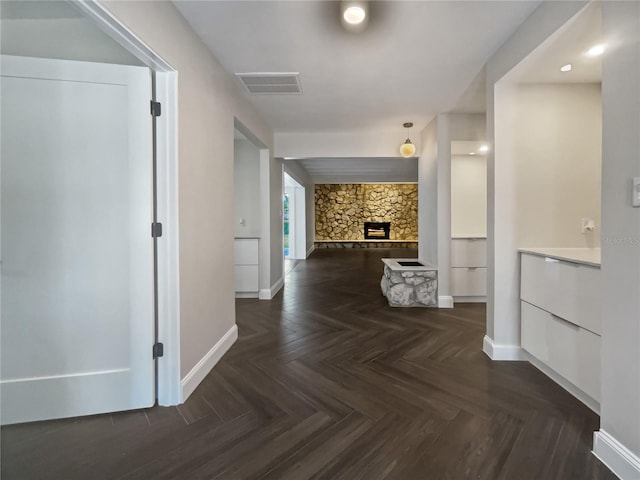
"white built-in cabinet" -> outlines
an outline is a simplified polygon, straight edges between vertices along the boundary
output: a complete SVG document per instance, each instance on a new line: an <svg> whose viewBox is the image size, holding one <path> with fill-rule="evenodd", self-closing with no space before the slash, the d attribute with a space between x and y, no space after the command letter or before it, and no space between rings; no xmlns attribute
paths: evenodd
<svg viewBox="0 0 640 480"><path fill-rule="evenodd" d="M486 238L480 237L466 237L464 238L453 238L451 242L451 289L453 298L458 301L475 301L484 302L486 299Z"/></svg>
<svg viewBox="0 0 640 480"><path fill-rule="evenodd" d="M259 287L259 238L235 238L234 259L235 287L236 296L249 297L258 297Z"/></svg>
<svg viewBox="0 0 640 480"><path fill-rule="evenodd" d="M600 338L601 309L600 268L597 266L529 253L521 253L521 347L549 369L550 376L592 408L597 409L600 399Z"/></svg>

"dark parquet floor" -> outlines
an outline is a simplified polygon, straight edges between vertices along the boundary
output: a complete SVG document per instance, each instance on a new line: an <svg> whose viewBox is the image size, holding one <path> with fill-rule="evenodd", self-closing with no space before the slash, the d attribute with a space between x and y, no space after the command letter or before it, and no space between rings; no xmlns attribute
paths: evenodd
<svg viewBox="0 0 640 480"><path fill-rule="evenodd" d="M485 327L485 305L463 304L447 310L389 308L378 290L383 256L415 256L415 250L318 250L306 261L297 262L288 274L285 288L273 301L237 300L239 339L183 406L12 426L2 429L2 480L58 479L62 480L135 479L354 479L445 480L475 479L588 480L616 478L590 452L593 431L598 429L599 417L526 362L492 362L480 351Z"/></svg>

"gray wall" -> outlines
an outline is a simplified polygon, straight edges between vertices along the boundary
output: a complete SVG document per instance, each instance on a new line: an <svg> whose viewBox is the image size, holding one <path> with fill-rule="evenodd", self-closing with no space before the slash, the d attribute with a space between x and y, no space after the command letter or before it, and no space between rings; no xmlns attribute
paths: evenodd
<svg viewBox="0 0 640 480"><path fill-rule="evenodd" d="M603 121L602 264L603 295L601 429L607 432L637 456L640 455L640 208L631 207L631 178L640 175L640 2L602 2L603 37L618 41L604 56L602 85Z"/></svg>
<svg viewBox="0 0 640 480"><path fill-rule="evenodd" d="M179 164L180 320L181 376L185 376L235 324L235 300L233 279L234 213L229 203L233 197L234 157L234 118L236 118L272 150L273 133L248 103L235 80L227 74L171 3L136 1L128 2L108 1L101 4L160 55L178 71ZM278 201L281 194L281 175L272 174L272 186ZM280 271L272 271L271 275L282 276L282 262L272 262ZM281 237L280 228L272 230L272 235ZM280 249L273 255L283 255ZM274 167L278 164L271 159Z"/></svg>

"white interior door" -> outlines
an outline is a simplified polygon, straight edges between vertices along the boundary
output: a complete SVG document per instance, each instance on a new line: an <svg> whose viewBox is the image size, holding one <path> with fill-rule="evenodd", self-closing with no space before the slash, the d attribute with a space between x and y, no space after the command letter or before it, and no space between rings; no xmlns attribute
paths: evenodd
<svg viewBox="0 0 640 480"><path fill-rule="evenodd" d="M150 72L147 68L80 62L3 56L1 68L1 181L0 185L1 295L1 398L0 411L3 424L83 415L146 407L154 404L153 319L153 254L150 227L152 216L152 159L150 102Z"/></svg>

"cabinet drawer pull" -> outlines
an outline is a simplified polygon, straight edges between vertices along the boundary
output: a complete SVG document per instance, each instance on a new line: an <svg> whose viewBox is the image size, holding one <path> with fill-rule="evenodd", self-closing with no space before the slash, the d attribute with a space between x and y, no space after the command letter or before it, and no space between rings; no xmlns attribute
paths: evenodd
<svg viewBox="0 0 640 480"><path fill-rule="evenodd" d="M552 313L551 312L551 317L556 320L557 320L566 325L577 331L581 329L581 327L567 320Z"/></svg>

